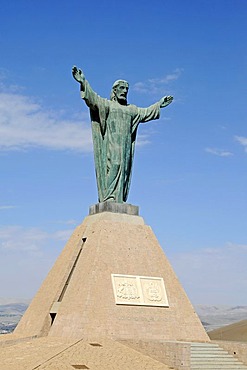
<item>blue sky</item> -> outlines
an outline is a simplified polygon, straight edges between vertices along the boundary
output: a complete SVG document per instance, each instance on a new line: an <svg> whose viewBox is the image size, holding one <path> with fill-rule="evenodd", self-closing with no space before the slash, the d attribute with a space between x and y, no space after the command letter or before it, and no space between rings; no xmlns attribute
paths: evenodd
<svg viewBox="0 0 247 370"><path fill-rule="evenodd" d="M0 280L0 297L18 297L29 298L33 296L74 229L88 213L88 207L97 202L97 198L88 110L79 95L78 87L71 75L71 67L75 64L82 68L92 87L103 97L109 97L112 83L122 77L130 82L128 101L144 108L169 94L174 95L174 102L162 111L161 119L139 126L132 182L128 202L140 206L140 214L153 229L192 302L196 304L216 304L247 305L246 291L247 281L247 223L246 219L247 201L247 124L247 64L246 27L247 3L241 0L139 1L64 1L2 0L0 18L0 175L0 247L1 259Z"/></svg>

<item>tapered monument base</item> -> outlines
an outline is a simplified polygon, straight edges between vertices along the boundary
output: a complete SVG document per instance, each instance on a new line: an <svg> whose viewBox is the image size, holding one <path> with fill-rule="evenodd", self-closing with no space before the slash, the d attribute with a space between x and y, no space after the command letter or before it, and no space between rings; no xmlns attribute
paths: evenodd
<svg viewBox="0 0 247 370"><path fill-rule="evenodd" d="M121 213L100 211L85 218L82 224L76 229L39 290L16 329L14 333L23 336L30 336L37 335L78 339L95 338L108 338L118 340L130 340L159 341L166 340L195 341L210 341L201 323L150 227L146 225L140 216Z"/></svg>

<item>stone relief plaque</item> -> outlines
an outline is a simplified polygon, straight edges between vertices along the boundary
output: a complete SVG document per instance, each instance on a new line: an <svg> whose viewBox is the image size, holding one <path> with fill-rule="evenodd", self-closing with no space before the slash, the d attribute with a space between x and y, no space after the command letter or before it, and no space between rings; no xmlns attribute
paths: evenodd
<svg viewBox="0 0 247 370"><path fill-rule="evenodd" d="M163 278L157 277L153 277L137 276L129 275L111 274L113 288L115 299L115 304L138 305L145 305L152 306L169 307L166 291L164 283Z"/></svg>
<svg viewBox="0 0 247 370"><path fill-rule="evenodd" d="M126 275L122 275L112 274L112 279L115 298L116 303L119 304L141 304L141 300L140 289L139 285L135 276Z"/></svg>
<svg viewBox="0 0 247 370"><path fill-rule="evenodd" d="M144 305L145 304L159 306L169 307L166 291L163 278L153 277L140 277L140 282L143 294Z"/></svg>

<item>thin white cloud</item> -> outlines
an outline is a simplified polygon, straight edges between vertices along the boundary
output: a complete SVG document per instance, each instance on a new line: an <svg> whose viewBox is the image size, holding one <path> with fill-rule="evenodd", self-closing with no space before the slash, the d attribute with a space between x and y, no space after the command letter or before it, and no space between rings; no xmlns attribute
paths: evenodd
<svg viewBox="0 0 247 370"><path fill-rule="evenodd" d="M72 225L74 226L78 224L78 222L74 219L70 219L68 220L60 220L56 221L57 224Z"/></svg>
<svg viewBox="0 0 247 370"><path fill-rule="evenodd" d="M66 242L69 238L71 235L73 231L74 230L71 229L67 230L62 230L58 231L51 235L51 238L54 240L58 240Z"/></svg>
<svg viewBox="0 0 247 370"><path fill-rule="evenodd" d="M158 84L166 84L170 83L170 82L178 79L183 71L183 69L179 68L176 69L172 72L174 73L169 74L162 78L149 79L148 81L151 83Z"/></svg>
<svg viewBox="0 0 247 370"><path fill-rule="evenodd" d="M68 225L76 225L77 223L78 222L74 219L71 219L64 222L64 223Z"/></svg>
<svg viewBox="0 0 247 370"><path fill-rule="evenodd" d="M49 233L39 228L27 228L20 226L6 226L0 227L0 249L7 251L16 250L24 252L40 252L45 244L49 243L52 241L61 241L66 242L72 233L73 230L69 229L63 230L59 230L53 233Z"/></svg>
<svg viewBox="0 0 247 370"><path fill-rule="evenodd" d="M64 119L59 112L52 112L47 110L34 100L28 96L24 95L19 92L14 92L11 90L0 92L0 150L17 150L26 149L32 147L38 147L47 149L62 150L71 150L83 152L88 152L92 150L91 128L88 123L82 122L82 119Z"/></svg>
<svg viewBox="0 0 247 370"><path fill-rule="evenodd" d="M147 81L143 82L138 82L134 84L133 89L135 91L140 92L138 93L153 94L164 94L165 89L167 89L168 84L178 79L183 71L183 69L181 68L177 68L171 73L163 77L159 78L148 79Z"/></svg>
<svg viewBox="0 0 247 370"><path fill-rule="evenodd" d="M224 247L214 248L206 248L172 254L170 258L173 266L190 298L194 304L216 304L239 305L247 304L247 297L242 293L246 290L247 278L247 272L246 268L247 260L247 245L228 242Z"/></svg>
<svg viewBox="0 0 247 370"><path fill-rule="evenodd" d="M239 142L244 148L245 152L247 152L247 137L237 136L235 136L235 140Z"/></svg>
<svg viewBox="0 0 247 370"><path fill-rule="evenodd" d="M139 148L140 147L147 145L151 143L151 140L149 138L150 135L146 134L139 134L137 139L136 144Z"/></svg>
<svg viewBox="0 0 247 370"><path fill-rule="evenodd" d="M1 206L0 204L0 210L7 210L16 208L16 206L10 205L3 205Z"/></svg>
<svg viewBox="0 0 247 370"><path fill-rule="evenodd" d="M233 153L229 151L224 150L215 148L207 148L204 150L208 153L218 156L222 157L226 157L233 156Z"/></svg>
<svg viewBox="0 0 247 370"><path fill-rule="evenodd" d="M29 298L33 296L55 261L65 244L67 240L72 233L72 230L58 230L54 232L48 232L40 228L31 228L20 226L9 225L0 227L0 252L1 258L0 281L5 281L0 286L0 297L20 297Z"/></svg>
<svg viewBox="0 0 247 370"><path fill-rule="evenodd" d="M239 252L246 251L247 253L247 244L235 244L231 242L228 242L227 245L228 250L234 251L235 253L239 251L241 251Z"/></svg>
<svg viewBox="0 0 247 370"><path fill-rule="evenodd" d="M0 248L5 250L34 251L38 251L41 245L48 237L47 233L39 229L35 228L28 228L26 229L20 226L6 226L0 228Z"/></svg>
<svg viewBox="0 0 247 370"><path fill-rule="evenodd" d="M69 150L83 152L88 152L92 151L92 141L91 130L88 117L88 122L83 122L82 118L83 114L78 117L75 116L73 120L67 120L63 118L59 112L53 112L46 110L35 100L21 93L20 90L11 87L6 91L0 92L0 151L15 150L25 150L31 148L39 148L55 150ZM142 146L150 143L146 135L138 135L137 145Z"/></svg>

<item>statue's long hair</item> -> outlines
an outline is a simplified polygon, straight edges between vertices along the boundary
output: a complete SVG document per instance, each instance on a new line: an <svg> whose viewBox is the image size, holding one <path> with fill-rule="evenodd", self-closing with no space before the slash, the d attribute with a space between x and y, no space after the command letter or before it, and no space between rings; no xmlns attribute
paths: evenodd
<svg viewBox="0 0 247 370"><path fill-rule="evenodd" d="M129 83L125 80L118 80L116 81L115 81L112 87L110 98L111 101L117 101L116 94L116 89L119 85L121 83L126 83L128 86L129 88Z"/></svg>

